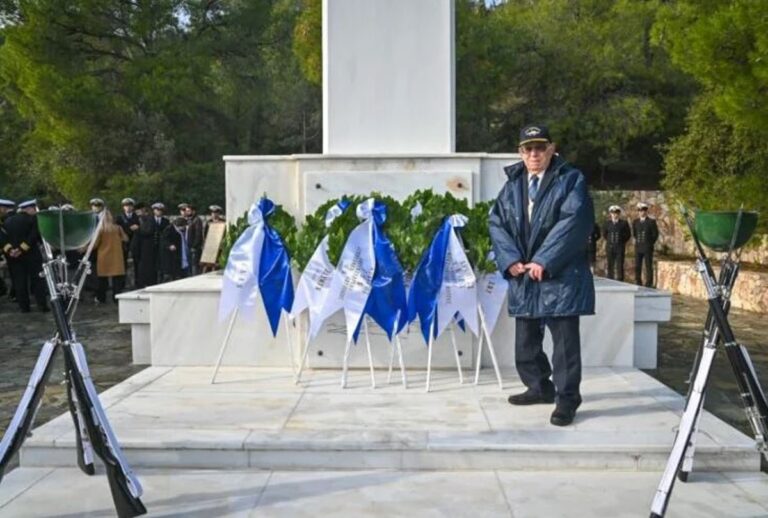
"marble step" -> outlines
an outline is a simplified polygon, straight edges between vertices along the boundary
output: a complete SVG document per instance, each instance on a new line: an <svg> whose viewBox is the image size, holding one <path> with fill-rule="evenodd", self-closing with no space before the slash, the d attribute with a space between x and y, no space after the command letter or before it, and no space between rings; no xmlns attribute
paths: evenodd
<svg viewBox="0 0 768 518"><path fill-rule="evenodd" d="M243 468L288 470L321 469L478 470L599 470L658 471L664 468L679 420L682 398L637 369L585 369L583 387L585 400L573 425L561 429L548 424L552 406L512 407L505 397L523 388L510 373L505 373L505 390L501 392L487 371L480 385L458 384L455 371L435 372L433 392L425 393L414 371L407 391L395 383L371 388L365 371L351 372L349 389L339 389L337 372L319 371L309 372L302 385L294 385L290 371L247 368L223 368L216 384L210 384L210 368L148 368L102 395L102 400L128 459L136 468ZM752 440L710 414L705 412L697 446L695 471L758 471L760 460ZM65 414L34 431L23 447L20 461L23 467L66 467L75 465L75 444L71 421Z"/></svg>

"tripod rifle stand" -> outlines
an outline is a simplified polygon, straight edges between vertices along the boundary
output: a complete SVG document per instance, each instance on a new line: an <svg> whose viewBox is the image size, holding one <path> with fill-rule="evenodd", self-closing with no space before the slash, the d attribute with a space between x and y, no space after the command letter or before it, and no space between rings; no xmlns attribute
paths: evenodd
<svg viewBox="0 0 768 518"><path fill-rule="evenodd" d="M757 220L757 213L740 211L736 213L698 212L695 224L684 209L683 213L694 240L697 258L696 263L706 288L709 307L702 343L697 355L685 407L671 453L651 506L651 518L664 517L676 477L685 483L692 468L696 432L703 407L704 394L718 344L722 343L735 375L741 399L754 434L758 451L768 460L768 401L762 389L746 348L737 342L728 319L731 293L739 271L739 253L734 257L734 250L744 245L754 231ZM718 280L701 243L717 251L727 251Z"/></svg>
<svg viewBox="0 0 768 518"><path fill-rule="evenodd" d="M89 371L83 346L77 341L71 322L90 267L89 260L102 220L96 226L96 218L93 214L53 210L38 213L38 225L43 237L44 260L43 273L50 295L51 307L56 326L56 334L44 344L24 393L11 422L0 443L0 481L14 455L19 451L31 428L53 368L53 360L58 349L63 352L68 406L75 425L78 467L88 475L94 474L94 453L103 460L117 515L122 518L128 518L144 514L146 510L140 499L142 488L126 461L102 406ZM71 282L67 279L66 249L81 249L87 242L88 248ZM54 258L49 242L59 241L59 256Z"/></svg>

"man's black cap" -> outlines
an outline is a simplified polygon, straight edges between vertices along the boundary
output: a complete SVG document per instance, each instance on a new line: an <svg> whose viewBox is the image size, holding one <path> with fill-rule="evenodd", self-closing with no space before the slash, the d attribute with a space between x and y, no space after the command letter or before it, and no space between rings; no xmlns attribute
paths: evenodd
<svg viewBox="0 0 768 518"><path fill-rule="evenodd" d="M519 139L519 145L521 146L528 143L539 142L551 143L551 140L549 130L546 126L534 124L525 126L521 129Z"/></svg>

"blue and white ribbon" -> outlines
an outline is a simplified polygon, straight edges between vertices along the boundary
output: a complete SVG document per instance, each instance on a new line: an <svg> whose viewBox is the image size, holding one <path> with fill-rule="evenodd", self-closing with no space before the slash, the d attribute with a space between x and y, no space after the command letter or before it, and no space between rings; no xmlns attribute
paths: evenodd
<svg viewBox="0 0 768 518"><path fill-rule="evenodd" d="M224 271L218 318L223 321L236 307L246 319L252 319L255 315L256 300L260 294L266 311L272 333L276 335L282 311L288 311L292 307L294 295L289 255L282 238L277 231L269 225L268 218L274 213L275 205L270 199L262 198L258 203L254 203L248 213L249 226L233 245Z"/></svg>
<svg viewBox="0 0 768 518"><path fill-rule="evenodd" d="M321 317L323 307L330 291L333 274L335 269L328 256L329 240L327 234L315 250L300 278L297 288L294 302L291 312L292 317L297 317L304 309L309 309L309 338L314 340L322 326L325 319ZM341 200L326 213L325 220L326 227L330 227L333 221L345 211L350 203L346 200Z"/></svg>
<svg viewBox="0 0 768 518"><path fill-rule="evenodd" d="M478 298L479 304L483 311L488 334L492 334L502 309L507 299L508 281L496 270L495 272L481 275L478 282Z"/></svg>
<svg viewBox="0 0 768 518"><path fill-rule="evenodd" d="M264 236L263 247L260 255L259 274L259 286L261 295L273 335L276 336L282 311L290 312L294 299L294 293L290 257L284 242L278 231L269 224L269 219L275 210L275 204L267 198L262 198L259 203L259 207L263 215L264 221Z"/></svg>
<svg viewBox="0 0 768 518"><path fill-rule="evenodd" d="M449 237L445 260L443 278L437 302L437 309L436 336L440 335L450 323L452 319L463 320L465 325L477 336L478 331L477 296L477 284L475 274L457 234L456 230L466 225L468 217L458 214L448 217L448 223L452 228Z"/></svg>
<svg viewBox="0 0 768 518"><path fill-rule="evenodd" d="M223 275L222 289L219 306L219 318L222 322L233 310L238 309L245 319L252 319L255 315L255 307L259 289L258 278L260 260L265 236L263 216L258 204L254 202L248 213L248 220L249 226L241 235L231 249Z"/></svg>
<svg viewBox="0 0 768 518"><path fill-rule="evenodd" d="M394 334L399 333L407 323L407 300L404 276L404 271L392 243L388 238L382 228L387 216L386 204L376 201L372 210L375 264L375 268L371 291L365 312L384 330L391 342Z"/></svg>
<svg viewBox="0 0 768 518"><path fill-rule="evenodd" d="M357 206L357 215L362 221L350 234L342 251L339 262L333 273L329 290L322 309L319 315L320 319L324 320L343 308L345 316L347 333L347 340L352 340L356 333L362 320L371 290L375 267L375 258L373 228L374 224L372 217L374 202L372 198Z"/></svg>
<svg viewBox="0 0 768 518"><path fill-rule="evenodd" d="M438 337L452 319L461 320L477 335L477 301L476 278L456 233L455 229L465 226L467 219L463 214L446 217L435 234L429 247L424 253L415 272L408 296L408 318L411 322L418 317L425 342L429 343L429 334L432 327L434 337Z"/></svg>

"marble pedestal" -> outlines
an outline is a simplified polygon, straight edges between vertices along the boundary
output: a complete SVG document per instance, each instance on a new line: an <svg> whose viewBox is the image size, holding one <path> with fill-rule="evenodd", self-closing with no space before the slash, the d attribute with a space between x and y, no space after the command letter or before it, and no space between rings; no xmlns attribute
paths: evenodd
<svg viewBox="0 0 768 518"><path fill-rule="evenodd" d="M228 324L218 321L218 305L222 276L212 273L120 295L120 322L132 324L134 363L158 366L202 366L215 364ZM583 364L587 367L627 367L652 368L656 367L657 323L669 320L671 312L670 294L600 278L596 282L596 315L581 318ZM298 364L305 344L306 330L306 313L293 325L282 323L277 336L272 337L264 311L259 309L254 320L236 319L223 365L242 366L285 367L289 365L290 350L286 337L291 340L294 362ZM309 366L313 368L337 368L341 366L345 342L345 326L342 314L338 313L326 323L321 333L310 347ZM492 336L501 367L514 367L514 319L508 318L503 310ZM427 361L427 349L415 324L401 334L406 366L410 368L425 368ZM375 366L382 369L388 366L392 348L382 330L372 321L369 326ZM433 358L433 367L450 369L456 366L449 333L445 332L436 343ZM462 366L466 369L475 363L477 339L457 329L456 335ZM362 338L351 354L351 367L368 367L364 338ZM545 349L551 353L551 338L548 331L545 336ZM485 366L490 366L490 358L486 351L483 356Z"/></svg>

